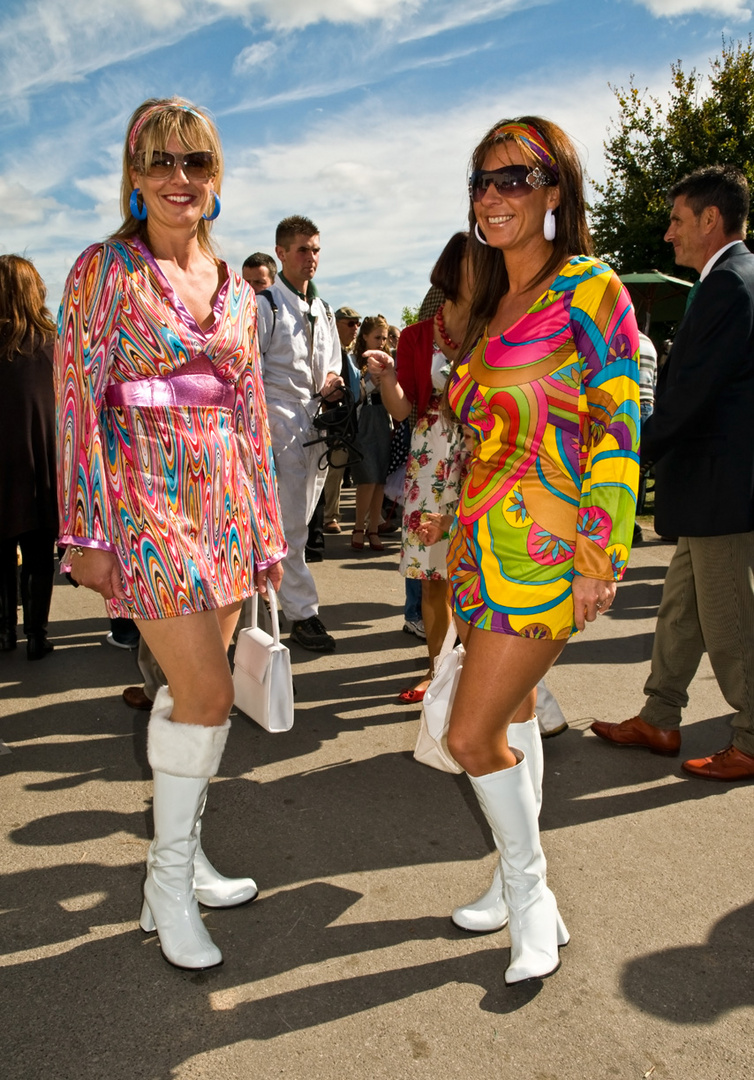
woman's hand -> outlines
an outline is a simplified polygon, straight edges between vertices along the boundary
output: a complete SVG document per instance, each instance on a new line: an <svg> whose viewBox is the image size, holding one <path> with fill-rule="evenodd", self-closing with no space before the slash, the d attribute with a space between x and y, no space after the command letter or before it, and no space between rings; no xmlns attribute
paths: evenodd
<svg viewBox="0 0 754 1080"><path fill-rule="evenodd" d="M421 521L416 531L422 542L426 546L430 546L439 542L445 535L448 531L452 523L453 519L451 515L442 515L435 513L424 513L422 517Z"/></svg>
<svg viewBox="0 0 754 1080"><path fill-rule="evenodd" d="M263 596L267 594L268 588L268 584L272 586L275 592L278 592L282 581L284 570L281 562L277 562L264 569L258 570L254 575L255 586L258 592Z"/></svg>
<svg viewBox="0 0 754 1080"><path fill-rule="evenodd" d="M99 593L106 599L125 599L125 592L123 587L119 562L114 552L96 548L83 548L83 554L72 553L70 557L72 578L76 583Z"/></svg>
<svg viewBox="0 0 754 1080"><path fill-rule="evenodd" d="M610 607L615 596L617 585L614 581L591 578L576 574L573 581L572 590L574 605L574 624L579 631L584 630L586 622L594 621L599 614L605 614Z"/></svg>
<svg viewBox="0 0 754 1080"><path fill-rule="evenodd" d="M363 357L366 360L369 374L376 386L378 386L383 375L391 373L395 376L395 366L393 358L385 352L378 350L369 350L364 352Z"/></svg>

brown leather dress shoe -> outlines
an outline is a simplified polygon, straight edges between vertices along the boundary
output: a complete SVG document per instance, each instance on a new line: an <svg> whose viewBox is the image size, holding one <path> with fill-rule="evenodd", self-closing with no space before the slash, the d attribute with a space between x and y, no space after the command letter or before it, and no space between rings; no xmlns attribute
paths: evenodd
<svg viewBox="0 0 754 1080"><path fill-rule="evenodd" d="M708 757L684 761L681 766L686 773L701 778L724 781L733 781L745 779L754 779L754 756L741 751L732 745Z"/></svg>
<svg viewBox="0 0 754 1080"><path fill-rule="evenodd" d="M131 708L142 711L148 711L152 709L153 703L145 693L143 688L139 686L132 686L124 689L122 696L124 703Z"/></svg>
<svg viewBox="0 0 754 1080"><path fill-rule="evenodd" d="M652 753L669 756L676 756L680 753L681 736L679 731L662 729L647 724L638 715L618 724L596 721L591 726L591 730L601 738L616 745L643 747L649 749Z"/></svg>

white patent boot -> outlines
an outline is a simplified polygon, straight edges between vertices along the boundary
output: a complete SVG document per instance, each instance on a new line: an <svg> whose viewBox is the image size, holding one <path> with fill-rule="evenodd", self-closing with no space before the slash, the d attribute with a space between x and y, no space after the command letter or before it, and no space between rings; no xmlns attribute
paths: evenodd
<svg viewBox="0 0 754 1080"><path fill-rule="evenodd" d="M511 940L511 961L505 973L506 985L534 978L543 978L559 968L557 904L554 896L546 884L546 861L540 843L536 803L528 770L521 750L514 750L518 762L514 767L479 777L468 776L480 805L490 825L496 845L501 854L504 898L508 909Z"/></svg>
<svg viewBox="0 0 754 1080"><path fill-rule="evenodd" d="M218 872L206 856L201 843L201 822L205 807L209 785L209 779L204 784L203 796L200 801L198 814L192 835L196 840L196 848L194 858L194 892L199 903L206 907L221 908L240 906L253 900L259 894L256 884L252 878L228 878ZM163 686L158 691L152 712L169 721L174 703L168 688ZM150 847L147 857L147 869L149 873L153 854L154 843Z"/></svg>
<svg viewBox="0 0 754 1080"><path fill-rule="evenodd" d="M501 869L501 859L497 859L491 885L485 893L469 904L457 907L451 914L451 920L459 928L470 932L483 933L492 933L504 928L508 922L508 912L503 893L503 881ZM508 730L509 745L523 752L534 792L537 814L539 815L542 800L543 756L537 716L525 723L511 724Z"/></svg>
<svg viewBox="0 0 754 1080"><path fill-rule="evenodd" d="M204 906L214 908L226 908L242 905L254 900L258 893L257 885L252 878L228 878L218 872L210 862L201 846L201 819L206 801L206 787L205 798L202 802L195 827L195 833L197 844L194 860L194 892L198 902Z"/></svg>
<svg viewBox="0 0 754 1080"><path fill-rule="evenodd" d="M205 969L222 963L222 954L212 940L201 919L193 885L194 863L198 842L195 826L205 799L208 780L218 770L230 726L229 720L222 726L206 726L175 723L169 719L173 704L167 688L161 688L155 700L148 728L148 758L153 770L154 788L153 812L155 836L149 851L140 926L146 932L157 930L163 957L175 966L187 969Z"/></svg>

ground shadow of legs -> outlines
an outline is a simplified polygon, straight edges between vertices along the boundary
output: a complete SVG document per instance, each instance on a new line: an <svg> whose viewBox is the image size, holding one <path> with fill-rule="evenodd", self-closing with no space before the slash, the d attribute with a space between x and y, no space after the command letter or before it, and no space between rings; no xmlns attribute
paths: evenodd
<svg viewBox="0 0 754 1080"><path fill-rule="evenodd" d="M689 945L666 950L635 959L626 965L621 980L622 989L627 999L643 1011L678 1024L712 1023L725 1013L738 1008L754 1005L754 958L750 949L754 932L754 902L727 914L714 927L707 942L702 945Z"/></svg>

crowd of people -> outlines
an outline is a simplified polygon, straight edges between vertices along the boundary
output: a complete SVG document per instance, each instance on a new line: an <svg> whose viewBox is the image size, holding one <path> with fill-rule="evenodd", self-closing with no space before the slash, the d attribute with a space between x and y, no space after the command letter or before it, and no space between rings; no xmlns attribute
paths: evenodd
<svg viewBox="0 0 754 1080"><path fill-rule="evenodd" d="M21 590L29 660L45 656L55 538L61 547L61 571L102 596L110 619L126 619L138 630L145 685L127 703L150 710L147 751L154 778L154 838L149 849L140 926L158 933L163 956L178 968L203 969L223 961L198 909L245 904L258 893L253 878L229 879L217 872L201 849L201 816L228 737L233 690L228 650L245 600L274 588L296 644L312 652L331 653L337 642L322 620L313 570L325 536L342 531L341 488L347 473L356 490L351 552L384 551L386 489L402 507L400 570L406 580L405 629L427 640L428 673L400 699L421 702L452 619L466 654L448 726L448 749L466 773L500 854L489 890L452 911L454 923L472 932L511 928L507 984L551 975L569 936L547 876L538 823L544 773L536 690L572 635L609 610L630 555L641 462L655 466L660 528L680 538L665 587L643 713L619 725L595 723L594 732L609 743L677 754L685 695L705 647L735 716L732 747L683 768L692 775L725 780L754 777L754 712L752 694L754 451L749 415L754 393L754 259L743 244L749 192L739 170L704 169L672 188L669 234L679 264L701 271L701 284L661 376L654 413L647 405L649 381L631 300L616 274L592 253L579 155L562 128L538 116L504 120L491 127L474 150L470 169L468 230L452 236L431 273L432 290L419 322L399 332L380 314L363 317L349 304L333 310L316 291L320 229L305 215L288 216L277 225L274 256L254 252L237 275L217 254L211 227L221 210L223 155L217 129L205 111L178 98L140 104L126 129L121 190L122 226L106 241L86 248L68 276L55 332L37 271L17 255L0 258L0 386L16 427L4 423L3 513L0 645L6 652L16 646L16 551L22 549ZM339 446L324 448L319 433L328 410L339 410Z"/></svg>

